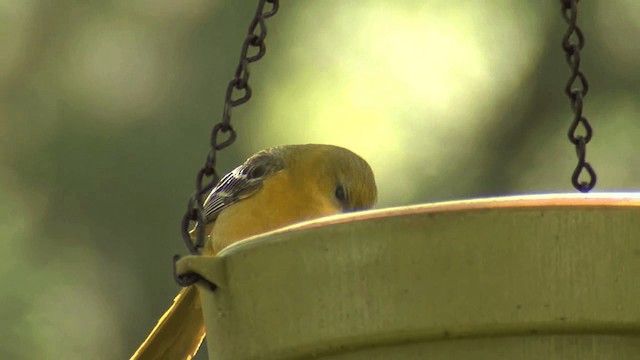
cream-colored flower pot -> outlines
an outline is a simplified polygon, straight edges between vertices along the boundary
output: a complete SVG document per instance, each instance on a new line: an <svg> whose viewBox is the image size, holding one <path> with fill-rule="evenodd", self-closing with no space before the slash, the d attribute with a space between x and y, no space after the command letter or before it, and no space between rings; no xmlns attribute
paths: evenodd
<svg viewBox="0 0 640 360"><path fill-rule="evenodd" d="M595 195L514 197L402 207L321 219L243 241L224 250L218 257L185 257L178 263L179 271L195 271L219 286L215 293L200 285L207 328L209 355L211 360L278 359L376 360L399 359L455 360L459 359L640 360L640 194L603 194Z"/></svg>

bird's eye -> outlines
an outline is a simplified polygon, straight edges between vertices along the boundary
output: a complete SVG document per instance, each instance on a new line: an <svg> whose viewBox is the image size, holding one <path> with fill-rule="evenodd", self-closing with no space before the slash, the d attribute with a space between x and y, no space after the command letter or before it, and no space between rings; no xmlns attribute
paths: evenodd
<svg viewBox="0 0 640 360"><path fill-rule="evenodd" d="M266 171L266 166L260 164L251 168L248 173L247 176L248 179L254 179L259 178L265 175Z"/></svg>
<svg viewBox="0 0 640 360"><path fill-rule="evenodd" d="M341 203L346 203L347 197L346 191L343 185L342 184L338 184L335 189L335 193L334 194L337 200Z"/></svg>

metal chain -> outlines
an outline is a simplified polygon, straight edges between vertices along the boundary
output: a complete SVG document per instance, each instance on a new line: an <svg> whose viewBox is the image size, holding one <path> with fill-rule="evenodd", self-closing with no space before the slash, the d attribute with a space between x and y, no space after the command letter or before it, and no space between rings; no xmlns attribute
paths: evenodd
<svg viewBox="0 0 640 360"><path fill-rule="evenodd" d="M204 203L205 197L219 181L219 177L215 169L217 152L229 146L236 140L237 134L231 123L231 110L245 103L251 98L252 92L248 82L250 77L249 64L260 60L266 53L265 39L267 34L265 19L274 16L279 8L279 0L259 0L255 14L249 26L247 35L242 45L239 63L235 71L234 76L227 86L222 120L214 126L210 138L211 147L204 165L196 175L196 190L188 201L187 210L181 221L181 233L184 241L191 254L199 254L204 245L205 239L205 224ZM180 256L176 255L173 259L175 281L182 286L190 286L202 278L196 274L176 275L176 263ZM194 243L189 233L192 223L196 231L196 239ZM250 48L254 48L254 54L250 56ZM271 5L269 9L264 9L267 3ZM210 284L213 290L216 285Z"/></svg>
<svg viewBox="0 0 640 360"><path fill-rule="evenodd" d="M578 0L561 0L563 18L569 26L562 39L562 45L571 74L565 88L565 93L569 97L574 116L568 131L568 138L575 146L578 162L571 178L572 184L578 191L586 193L593 189L597 179L595 171L586 159L586 146L592 138L593 130L587 119L583 115L583 101L588 92L589 87L587 79L580 69L580 51L584 48L585 38L577 23L577 6ZM580 180L581 175L586 171L585 180Z"/></svg>

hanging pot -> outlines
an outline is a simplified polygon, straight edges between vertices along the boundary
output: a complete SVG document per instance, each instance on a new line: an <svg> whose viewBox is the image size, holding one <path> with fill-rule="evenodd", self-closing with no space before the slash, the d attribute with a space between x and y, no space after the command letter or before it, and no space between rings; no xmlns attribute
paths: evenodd
<svg viewBox="0 0 640 360"><path fill-rule="evenodd" d="M599 194L595 195L532 196L500 198L412 206L331 217L304 223L237 243L214 257L189 256L178 261L178 272L195 271L220 287L215 291L200 285L210 358L218 360L255 359L329 359L334 360L431 359L564 359L568 360L613 359L640 359L640 194Z"/></svg>

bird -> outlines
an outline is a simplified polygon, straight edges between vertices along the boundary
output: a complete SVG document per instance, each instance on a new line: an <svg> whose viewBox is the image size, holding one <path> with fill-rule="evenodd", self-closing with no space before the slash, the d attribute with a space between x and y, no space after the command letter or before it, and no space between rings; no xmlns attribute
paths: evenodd
<svg viewBox="0 0 640 360"><path fill-rule="evenodd" d="M227 246L249 237L299 222L335 214L370 209L376 204L377 190L374 174L370 166L363 158L346 148L323 144L303 144L278 146L259 151L223 177L207 196L204 202L205 233L207 237L203 250L203 256L214 256ZM206 334L199 296L195 286L189 286L182 289L148 336L129 360L174 360L191 359L197 352ZM195 230L191 230L192 238Z"/></svg>

